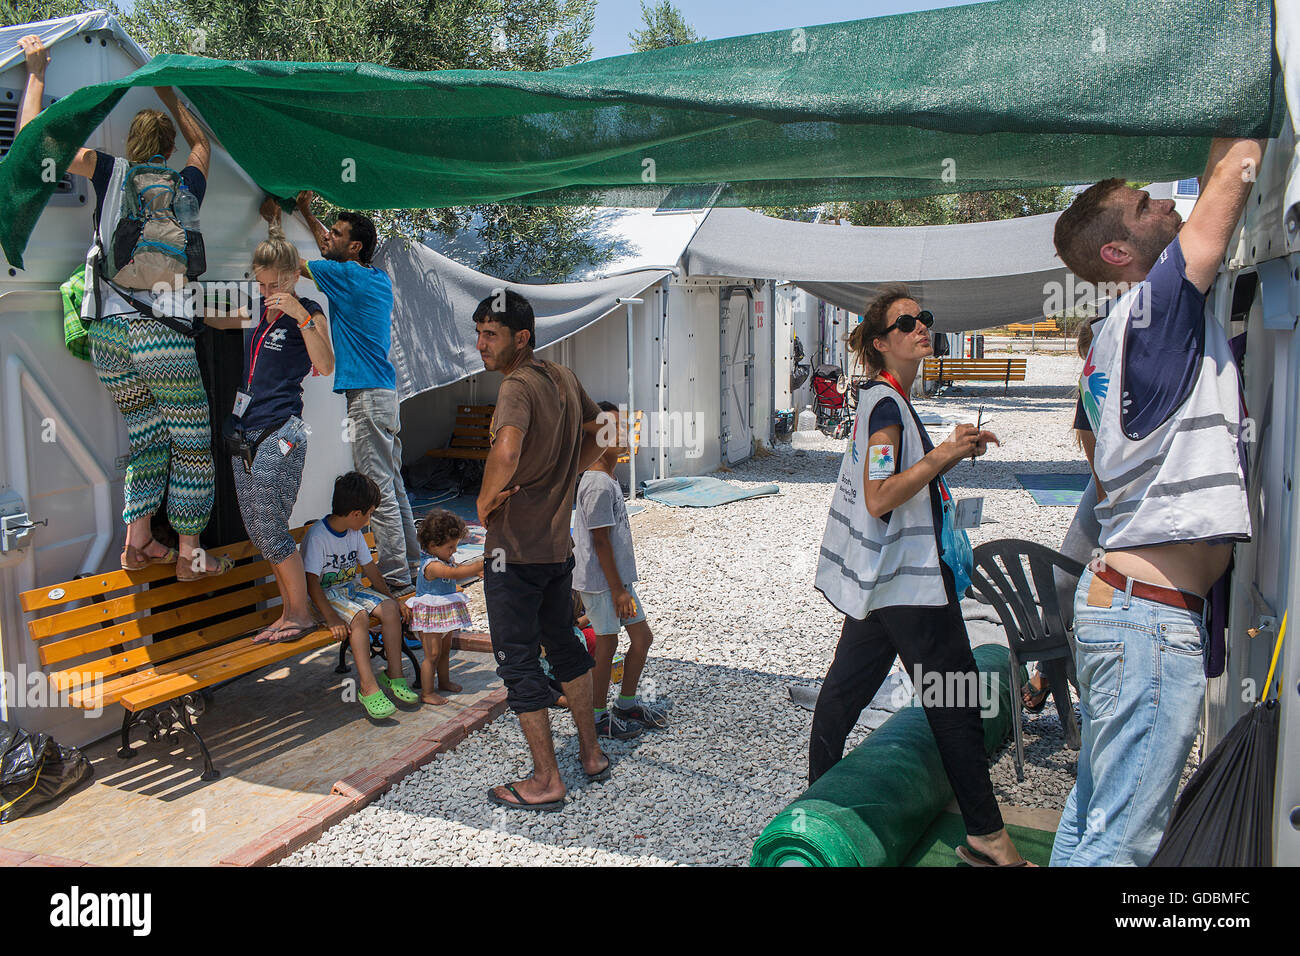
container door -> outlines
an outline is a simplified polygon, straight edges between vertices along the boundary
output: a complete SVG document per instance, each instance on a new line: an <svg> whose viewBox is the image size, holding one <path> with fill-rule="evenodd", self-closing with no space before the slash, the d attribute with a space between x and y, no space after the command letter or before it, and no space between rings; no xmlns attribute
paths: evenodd
<svg viewBox="0 0 1300 956"><path fill-rule="evenodd" d="M720 303L722 439L723 460L729 463L737 463L750 457L753 449L753 392L754 340L752 299L747 289L723 289L719 299Z"/></svg>

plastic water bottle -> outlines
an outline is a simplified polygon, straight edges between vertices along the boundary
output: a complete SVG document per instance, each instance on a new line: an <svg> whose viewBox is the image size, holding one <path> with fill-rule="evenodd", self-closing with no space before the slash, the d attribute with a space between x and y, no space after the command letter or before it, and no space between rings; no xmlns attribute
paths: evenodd
<svg viewBox="0 0 1300 956"><path fill-rule="evenodd" d="M805 409L799 413L798 420L798 431L814 431L816 428L816 415L811 406L805 406Z"/></svg>
<svg viewBox="0 0 1300 956"><path fill-rule="evenodd" d="M182 183L173 201L173 210L180 225L188 231L199 231L199 202L193 193Z"/></svg>

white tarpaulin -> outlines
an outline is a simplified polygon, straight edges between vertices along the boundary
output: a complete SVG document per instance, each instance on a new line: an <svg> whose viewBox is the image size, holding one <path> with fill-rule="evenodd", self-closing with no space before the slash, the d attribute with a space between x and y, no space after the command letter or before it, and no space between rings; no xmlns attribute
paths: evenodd
<svg viewBox="0 0 1300 956"><path fill-rule="evenodd" d="M79 34L87 34L97 31L105 31L117 38L128 50L132 51L140 64L148 62L149 56L121 27L115 17L103 11L92 11L67 17L27 24L0 27L0 73L26 57L17 42L21 37L34 33L39 36L47 50L66 37Z"/></svg>
<svg viewBox="0 0 1300 956"><path fill-rule="evenodd" d="M960 331L1042 318L1053 286L1068 294L1067 271L1055 253L1051 236L1059 213L996 222L922 227L847 227L779 220L746 209L714 208L687 247L685 262L689 275L747 276L791 281L817 297L860 315L881 283L905 282L923 305L935 314L938 331Z"/></svg>
<svg viewBox="0 0 1300 956"><path fill-rule="evenodd" d="M670 273L665 269L643 270L599 280L548 285L511 283L477 272L424 246L390 240L377 253L374 263L390 275L394 289L392 360L396 369L399 400L404 400L431 389L448 385L485 370L476 347L476 334L471 318L476 304L496 290L506 287L527 297L535 311L537 348L551 345L587 327L618 307L617 299L634 297Z"/></svg>

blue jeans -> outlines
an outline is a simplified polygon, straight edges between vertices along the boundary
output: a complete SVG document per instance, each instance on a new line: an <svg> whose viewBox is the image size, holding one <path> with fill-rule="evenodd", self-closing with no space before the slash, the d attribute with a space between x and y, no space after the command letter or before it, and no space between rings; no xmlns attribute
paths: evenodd
<svg viewBox="0 0 1300 956"><path fill-rule="evenodd" d="M1051 866L1145 866L1155 853L1172 809L1179 780L1197 732L1205 691L1203 661L1206 633L1202 615L1113 591L1109 607L1089 606L1087 597L1095 575L1086 569L1075 593L1074 624L1082 722L1077 778L1060 820L1051 859Z"/></svg>

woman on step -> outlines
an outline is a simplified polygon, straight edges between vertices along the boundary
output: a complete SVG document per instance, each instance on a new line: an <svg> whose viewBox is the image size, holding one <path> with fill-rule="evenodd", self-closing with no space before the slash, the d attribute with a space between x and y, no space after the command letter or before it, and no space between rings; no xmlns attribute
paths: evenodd
<svg viewBox="0 0 1300 956"><path fill-rule="evenodd" d="M124 486L125 543L120 566L129 572L157 564L175 565L177 579L188 580L222 574L233 566L229 559L209 557L199 545L199 535L207 525L213 503L215 476L212 456L209 405L200 374L194 339L173 326L187 315L182 296L143 290L127 297L98 276L93 285L88 275L86 298L101 305L88 331L97 375L126 420L130 451ZM125 158L87 147L77 150L67 172L89 178L96 192L95 232L121 214L123 180L129 168L158 161L169 162L175 148L177 125L190 148L178 178L197 209L205 194L211 150L207 137L191 113L178 103L174 89L162 86L155 91L172 116L157 109L140 110L133 118L127 136ZM19 131L40 112L49 55L39 37L31 34L18 40L25 54L28 76L17 123ZM167 519L179 536L179 551L159 543L152 535L151 520L162 505L165 492ZM148 299L152 314L144 314L136 303Z"/></svg>

